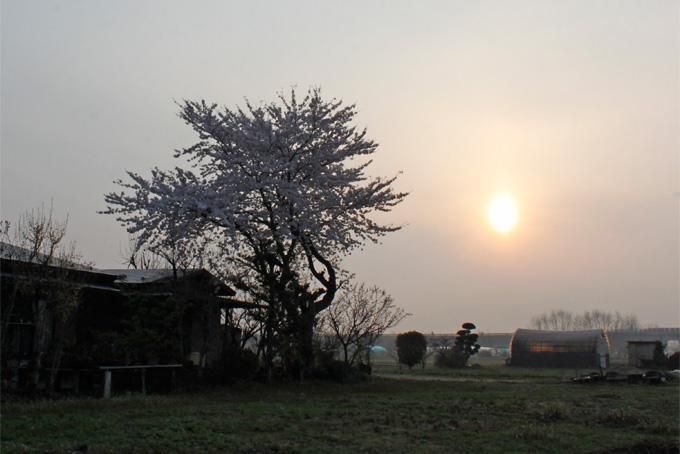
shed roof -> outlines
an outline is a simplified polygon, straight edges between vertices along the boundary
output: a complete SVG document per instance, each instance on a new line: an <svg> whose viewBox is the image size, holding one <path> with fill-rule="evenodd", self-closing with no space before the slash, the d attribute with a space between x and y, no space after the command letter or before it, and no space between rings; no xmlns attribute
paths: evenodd
<svg viewBox="0 0 680 454"><path fill-rule="evenodd" d="M173 277L173 269L101 269L100 272L107 274L114 275L117 277L116 282L124 283L137 284L148 283L171 278ZM179 270L179 275L183 277L184 272ZM187 274L196 270L186 270Z"/></svg>
<svg viewBox="0 0 680 454"><path fill-rule="evenodd" d="M74 268L66 266L46 265L35 262L4 258L0 256L0 280L11 279L19 280L34 279L39 279L47 281L66 281L75 283L82 287L118 292L119 291L114 284L114 277L110 275L91 268Z"/></svg>
<svg viewBox="0 0 680 454"><path fill-rule="evenodd" d="M97 272L92 266L63 259L57 255L51 257L39 252L34 252L26 248L0 241L0 258L16 262L30 263L55 267L72 269Z"/></svg>
<svg viewBox="0 0 680 454"><path fill-rule="evenodd" d="M112 276L116 276L116 284L133 286L139 288L148 284L156 284L151 287L165 288L173 279L175 272L171 269L163 269L110 269L98 270L101 272ZM193 268L195 269L177 270L177 275L178 279L191 279L208 278L210 282L214 285L215 295L220 296L233 296L237 293L217 277L208 271L202 268Z"/></svg>

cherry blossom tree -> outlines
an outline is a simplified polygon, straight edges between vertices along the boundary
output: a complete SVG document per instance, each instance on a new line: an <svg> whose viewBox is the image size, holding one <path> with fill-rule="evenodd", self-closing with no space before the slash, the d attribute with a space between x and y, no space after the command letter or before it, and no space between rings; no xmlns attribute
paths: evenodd
<svg viewBox="0 0 680 454"><path fill-rule="evenodd" d="M234 285L268 306L264 335L268 345L264 362L270 367L276 353L284 360L284 366L302 372L311 362L314 317L332 303L338 286L338 264L342 257L369 241L376 242L385 234L398 230L400 226L379 223L372 216L377 212L388 212L406 197L406 193L398 192L393 188L394 178L370 178L365 172L378 145L352 124L357 112L354 105L345 105L339 100L324 100L319 89L311 89L301 101L293 89L288 97L281 95L274 102L231 109L200 101L185 101L180 106L180 116L199 135L199 141L190 147L176 151L175 156L187 164L167 172L154 167L149 178L128 171L129 180L117 182L124 191L106 194L107 214L112 214L142 243L159 244L209 237L216 259L228 264Z"/></svg>

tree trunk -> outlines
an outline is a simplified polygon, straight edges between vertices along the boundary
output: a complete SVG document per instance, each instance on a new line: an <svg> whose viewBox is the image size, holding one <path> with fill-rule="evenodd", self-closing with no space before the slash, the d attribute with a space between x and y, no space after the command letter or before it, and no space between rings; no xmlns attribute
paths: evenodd
<svg viewBox="0 0 680 454"><path fill-rule="evenodd" d="M212 320L208 312L209 308L213 308L209 305L209 300L201 299L198 304L199 305L198 310L201 315L201 325L203 326L201 344L201 348L199 358L199 376L202 377L207 364L207 358L210 347L211 341L213 338L213 327L211 323Z"/></svg>
<svg viewBox="0 0 680 454"><path fill-rule="evenodd" d="M315 312L313 304L310 304L302 317L302 323L300 337L300 358L301 362L300 366L300 381L303 381L305 374L312 371L314 358L313 343L314 326Z"/></svg>
<svg viewBox="0 0 680 454"><path fill-rule="evenodd" d="M56 380L60 367L63 354L63 342L60 340L58 340L55 345L51 364L48 384L48 388L51 392L55 391Z"/></svg>
<svg viewBox="0 0 680 454"><path fill-rule="evenodd" d="M57 309L53 316L53 320L51 336L53 346L52 349L52 355L49 372L48 387L48 391L55 391L56 380L62 361L64 349L68 335L74 331L74 321L77 305L71 305L67 303L63 305L61 309Z"/></svg>
<svg viewBox="0 0 680 454"><path fill-rule="evenodd" d="M266 377L266 382L271 383L273 379L273 328L271 324L272 322L270 316L270 320L266 329L265 336L263 337L264 343L264 362Z"/></svg>
<svg viewBox="0 0 680 454"><path fill-rule="evenodd" d="M5 342L6 344L7 334L8 330L15 304L18 291L18 283L15 281L13 281L12 289L9 296L8 301L7 307L3 307L3 316L5 317L1 332L0 333L0 344L4 352Z"/></svg>
<svg viewBox="0 0 680 454"><path fill-rule="evenodd" d="M34 329L34 349L30 376L29 389L32 393L36 393L39 384L45 345L48 336L47 329L47 320L46 301L42 299L38 299L33 305Z"/></svg>

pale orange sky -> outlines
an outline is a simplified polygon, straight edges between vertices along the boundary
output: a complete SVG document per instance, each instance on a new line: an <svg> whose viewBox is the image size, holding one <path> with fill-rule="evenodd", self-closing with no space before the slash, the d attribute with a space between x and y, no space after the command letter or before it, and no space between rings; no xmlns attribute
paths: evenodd
<svg viewBox="0 0 680 454"><path fill-rule="evenodd" d="M303 2L240 4L213 1L181 2L159 1L65 2L1 1L1 215L13 221L20 212L53 198L57 214L70 214L70 234L86 257L103 267L119 267L127 236L112 218L95 214L104 207L103 195L125 171L172 166L172 150L197 140L176 116L174 100L203 98L228 105L273 98L277 91L320 85L326 94L358 105L360 125L381 145L371 173L389 176L403 170L397 186L412 195L387 218L407 226L378 245L370 245L347 260L345 265L362 279L385 288L411 315L396 330L453 331L464 321L474 321L483 331L510 331L527 324L532 315L558 308L580 311L594 309L635 313L643 324L679 326L680 284L680 3L674 1L340 2ZM513 193L520 207L520 223L513 233L502 237L489 230L484 214L490 197L499 190Z"/></svg>

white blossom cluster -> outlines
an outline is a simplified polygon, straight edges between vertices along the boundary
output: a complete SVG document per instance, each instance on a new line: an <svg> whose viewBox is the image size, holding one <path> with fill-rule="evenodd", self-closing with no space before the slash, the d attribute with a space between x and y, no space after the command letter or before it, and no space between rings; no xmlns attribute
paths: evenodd
<svg viewBox="0 0 680 454"><path fill-rule="evenodd" d="M181 104L180 117L198 133L200 141L194 145L176 152L175 157L188 159L189 167L165 171L154 168L149 179L129 171L130 181L117 181L124 191L106 194L107 213L115 215L130 233L138 235L141 242L158 243L163 237L188 238L208 235L221 237L223 247L235 251L255 249L269 243L280 252L303 253L313 267L313 261L342 255L368 241L376 241L383 235L400 227L392 225L381 225L370 218L375 211L388 212L407 195L396 191L391 187L396 178L370 178L364 172L371 162L368 157L376 151L377 143L367 139L365 130L358 130L351 124L357 112L354 105L346 106L339 100L323 101L319 89L311 89L302 100L297 99L293 90L289 97L280 96L276 102L257 106L247 103L245 109L220 108L215 104L187 101Z"/></svg>

